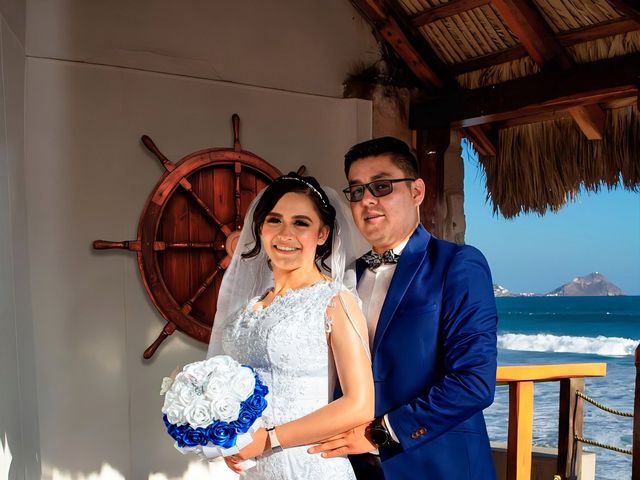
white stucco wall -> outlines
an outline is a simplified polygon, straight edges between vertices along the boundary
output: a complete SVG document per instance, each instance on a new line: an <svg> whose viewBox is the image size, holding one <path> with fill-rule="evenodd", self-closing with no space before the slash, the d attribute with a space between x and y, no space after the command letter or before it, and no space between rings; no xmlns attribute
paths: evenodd
<svg viewBox="0 0 640 480"><path fill-rule="evenodd" d="M0 6L0 362L0 480L39 478L38 427L33 330L31 311L24 166L24 76L25 72L24 41L25 1L1 1Z"/></svg>
<svg viewBox="0 0 640 480"><path fill-rule="evenodd" d="M378 49L368 26L347 0L280 0L272 1L250 0L28 0L27 54L33 57L52 58L99 64L115 65L323 95L341 97L345 75L356 63L376 61Z"/></svg>
<svg viewBox="0 0 640 480"><path fill-rule="evenodd" d="M157 336L164 323L151 304L139 278L134 254L124 251L92 251L91 244L94 239L122 240L135 239L139 213L163 170L156 159L139 142L141 134L149 134L167 157L174 161L200 148L232 146L231 114L241 115L241 144L285 172L305 164L312 175L337 188L343 186L342 157L348 147L371 136L371 107L369 101L337 99L348 64L365 56L365 31L347 1L282 1L279 16L259 2L168 2L28 1L27 13L25 192L28 215L28 252L37 380L37 415L43 478L61 480L198 478L198 466L176 452L163 430L159 410L163 399L157 394L161 379L179 365L204 357L205 347L177 333L164 342L150 362L142 360L142 352ZM182 68L201 53L215 63L224 81L208 79L209 74ZM158 64L148 51L166 53ZM231 43L218 41L221 34L239 39ZM123 56L113 55L114 50L130 52ZM316 57L299 57L305 50ZM142 56L128 54L145 50Z"/></svg>

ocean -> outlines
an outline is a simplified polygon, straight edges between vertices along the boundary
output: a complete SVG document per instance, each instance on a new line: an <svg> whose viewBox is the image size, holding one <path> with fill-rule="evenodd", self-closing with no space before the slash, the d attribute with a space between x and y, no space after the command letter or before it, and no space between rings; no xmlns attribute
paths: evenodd
<svg viewBox="0 0 640 480"><path fill-rule="evenodd" d="M607 376L586 379L585 393L612 408L628 412L633 411L635 373L634 352L640 341L640 296L620 297L532 297L496 298L499 317L498 330L498 365L603 362L607 364ZM533 443L538 446L555 447L557 442L559 382L547 382L535 384ZM631 450L632 436L632 419L605 413L585 402L584 437ZM583 450L596 452L596 479L601 480L622 480L631 478L631 456L585 445ZM484 412L491 441L507 442L508 388L500 385L496 390L495 403Z"/></svg>

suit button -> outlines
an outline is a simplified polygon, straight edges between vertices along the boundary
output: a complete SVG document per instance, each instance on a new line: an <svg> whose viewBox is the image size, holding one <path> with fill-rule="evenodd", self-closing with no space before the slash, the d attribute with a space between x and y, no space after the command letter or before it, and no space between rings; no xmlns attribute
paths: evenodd
<svg viewBox="0 0 640 480"><path fill-rule="evenodd" d="M426 433L427 431L428 430L424 427L421 427L419 430L419 434L422 435Z"/></svg>

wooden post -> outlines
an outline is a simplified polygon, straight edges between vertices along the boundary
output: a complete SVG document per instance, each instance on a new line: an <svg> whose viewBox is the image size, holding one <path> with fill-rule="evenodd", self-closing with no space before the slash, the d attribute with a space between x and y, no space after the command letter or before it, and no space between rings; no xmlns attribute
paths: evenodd
<svg viewBox="0 0 640 480"><path fill-rule="evenodd" d="M635 362L636 372L635 389L634 406L633 429L632 458L632 480L640 480L640 344L635 351Z"/></svg>
<svg viewBox="0 0 640 480"><path fill-rule="evenodd" d="M532 458L533 403L534 397L534 381L520 381L518 382L509 382L509 410L507 456L507 480L531 480Z"/></svg>
<svg viewBox="0 0 640 480"><path fill-rule="evenodd" d="M444 203L444 162L445 154L450 142L450 129L446 127L431 127L425 129L421 129L416 132L417 157L420 169L420 176L425 181L426 187L425 199L420 208L420 216L421 222L429 232L438 237L443 238L445 223L446 211Z"/></svg>
<svg viewBox="0 0 640 480"><path fill-rule="evenodd" d="M574 435L583 436L583 401L578 401L575 392L577 390L584 391L584 378L568 378L560 380L559 413L557 472L563 480L573 480L580 478L582 457L582 444L574 441ZM575 465L573 477L571 474L572 465Z"/></svg>

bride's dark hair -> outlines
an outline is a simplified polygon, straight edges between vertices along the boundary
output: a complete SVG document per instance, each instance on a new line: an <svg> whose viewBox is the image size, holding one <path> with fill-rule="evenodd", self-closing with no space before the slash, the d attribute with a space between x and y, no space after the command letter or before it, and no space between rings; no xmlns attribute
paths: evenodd
<svg viewBox="0 0 640 480"><path fill-rule="evenodd" d="M323 245L318 245L316 249L315 262L329 273L331 268L324 262L331 254L336 213L335 208L331 205L327 196L316 179L310 176L301 176L292 172L276 179L266 188L254 210L252 222L254 245L252 249L242 254L242 258L252 258L259 254L262 248L260 240L260 230L267 216L284 195L291 192L305 194L311 201L323 224L329 227L329 234Z"/></svg>

